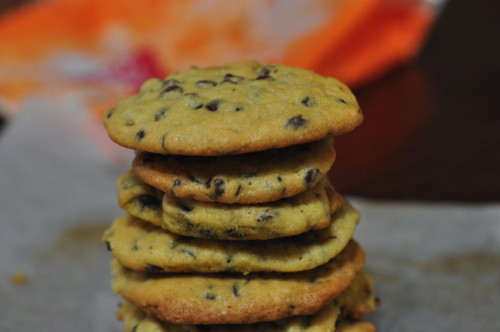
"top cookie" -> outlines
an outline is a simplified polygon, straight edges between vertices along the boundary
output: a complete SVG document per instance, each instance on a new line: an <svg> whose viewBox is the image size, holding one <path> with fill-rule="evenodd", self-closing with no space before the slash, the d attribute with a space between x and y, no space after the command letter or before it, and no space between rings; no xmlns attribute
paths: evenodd
<svg viewBox="0 0 500 332"><path fill-rule="evenodd" d="M144 83L139 94L122 100L116 108L109 110L104 117L104 124L111 139L118 144L132 149L162 154L175 154L209 156L246 153L299 144L321 139L329 134L338 135L352 130L362 122L363 117L355 98L346 85L332 78L323 77L307 70L279 65L269 65L257 62L235 62L224 66L201 69L193 68L170 75L165 80L151 79Z"/></svg>

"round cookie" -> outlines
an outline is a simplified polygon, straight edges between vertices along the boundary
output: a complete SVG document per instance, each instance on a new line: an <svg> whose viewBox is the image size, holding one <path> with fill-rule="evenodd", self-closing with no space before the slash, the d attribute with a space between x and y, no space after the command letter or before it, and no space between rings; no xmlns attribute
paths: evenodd
<svg viewBox="0 0 500 332"><path fill-rule="evenodd" d="M327 227L330 222L330 214L335 212L344 200L333 188L328 182L320 183L315 187L296 196L273 202L250 205L243 205L212 203L173 198L150 186L137 177L132 171L128 171L118 179L117 184L119 205L130 214L138 218L149 222L173 233L192 237L231 240L263 240L300 234L312 229L321 229ZM160 203L163 198L163 211Z"/></svg>
<svg viewBox="0 0 500 332"><path fill-rule="evenodd" d="M123 320L124 326L126 332L230 332L236 331L241 332L323 332L344 331L334 326L339 325L338 319L341 315L340 322L342 321L342 317L353 315L358 316L361 312L356 311L356 306L361 306L370 308L369 312L375 308L373 290L363 272L361 272L349 287L333 301L312 316L298 316L285 318L277 321L248 324L230 325L182 325L163 322L157 319L152 315L141 311L137 307L130 303L125 301L120 305L120 309L117 316ZM341 322L340 326L345 325Z"/></svg>
<svg viewBox="0 0 500 332"><path fill-rule="evenodd" d="M298 195L277 201L252 205L244 204L222 204L175 198L164 194L163 201L163 223L162 227L174 233L192 237L228 240L264 240L300 234L313 229L321 229L326 227L330 224L331 214L335 212L343 199L328 183L324 182L311 189Z"/></svg>
<svg viewBox="0 0 500 332"><path fill-rule="evenodd" d="M334 162L335 154L332 137L328 137L319 141L280 149L273 149L264 151L233 156L207 157L164 155L140 152L136 156L133 162L133 172L144 181L154 187L175 197L190 198L201 201L229 203L252 204L272 201L296 195L314 186L324 178Z"/></svg>
<svg viewBox="0 0 500 332"><path fill-rule="evenodd" d="M362 269L365 259L364 251L352 240L347 247L337 256L327 263L312 270L294 273L257 273L245 275L237 274L164 274L139 272L123 268L115 259L113 263L113 290L144 311L152 314L161 320L177 324L243 324L281 319L289 316L311 315L317 312L344 291Z"/></svg>
<svg viewBox="0 0 500 332"><path fill-rule="evenodd" d="M163 200L164 193L145 183L135 175L132 171L128 171L117 180L116 184L118 195L118 202L120 207L132 215L149 222L157 226L161 226L163 223L162 198Z"/></svg>
<svg viewBox="0 0 500 332"><path fill-rule="evenodd" d="M333 215L330 226L326 229L310 231L293 237L288 237L262 241L227 241L200 239L195 239L173 234L131 216L126 216L116 219L103 235L103 241L106 241L114 257L123 265L128 268L139 271L156 272L238 272L243 273L267 271L286 272L294 272L312 269L327 262L338 254L347 245L353 234L360 214L346 203Z"/></svg>
<svg viewBox="0 0 500 332"><path fill-rule="evenodd" d="M363 117L355 98L347 86L332 78L324 77L307 70L280 65L271 65L250 61L232 63L224 66L200 69L195 67L172 74L164 80L154 78L145 82L137 95L124 99L113 109L106 112L103 121L110 138L118 144L136 150L164 154L173 154L209 156L246 153L288 146L318 140L330 134L339 135L354 129L362 122Z"/></svg>

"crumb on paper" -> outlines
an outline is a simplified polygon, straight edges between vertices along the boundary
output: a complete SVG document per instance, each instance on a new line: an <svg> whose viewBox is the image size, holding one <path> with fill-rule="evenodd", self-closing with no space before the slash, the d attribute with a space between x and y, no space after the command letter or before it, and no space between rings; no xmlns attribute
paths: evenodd
<svg viewBox="0 0 500 332"><path fill-rule="evenodd" d="M12 285L19 286L17 285L22 285L26 283L28 278L25 272L19 270L12 274L10 280Z"/></svg>

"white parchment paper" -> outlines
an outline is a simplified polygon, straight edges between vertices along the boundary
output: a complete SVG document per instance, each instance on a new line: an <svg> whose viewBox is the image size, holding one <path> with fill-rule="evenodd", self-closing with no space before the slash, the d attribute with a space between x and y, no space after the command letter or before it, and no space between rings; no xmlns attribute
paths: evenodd
<svg viewBox="0 0 500 332"><path fill-rule="evenodd" d="M110 255L100 241L102 232L114 218L124 213L117 208L115 181L128 167L127 163L116 163L98 141L85 134L74 120L74 116L58 112L33 101L27 104L20 116L0 136L0 331L38 331L122 331L122 325L114 318L119 298L111 292L109 267ZM376 287L382 306L368 318L377 324L379 331L500 331L500 204L480 205L379 202L350 198L363 215L355 237L368 254L367 270L376 279ZM18 269L27 275L26 284L14 285L9 279Z"/></svg>

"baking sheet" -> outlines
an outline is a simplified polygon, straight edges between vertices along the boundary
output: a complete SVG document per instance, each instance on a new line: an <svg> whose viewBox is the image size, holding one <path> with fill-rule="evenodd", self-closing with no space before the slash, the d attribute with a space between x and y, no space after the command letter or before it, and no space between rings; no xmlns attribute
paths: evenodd
<svg viewBox="0 0 500 332"><path fill-rule="evenodd" d="M114 318L119 298L110 291L109 255L100 239L101 234L113 218L122 214L116 205L115 181L128 166L127 160L133 156L125 150L121 152L106 150L101 142L81 129L81 121L75 121L74 114L61 113L38 101L28 101L18 119L0 135L0 298L0 331L122 331L122 325ZM362 219L355 236L368 253L367 270L376 279L376 289L383 305L369 317L381 331L500 331L500 203L485 205L410 203L374 201L351 197L352 203L362 212ZM10 279L17 271L21 271L28 277L25 283L16 286Z"/></svg>

